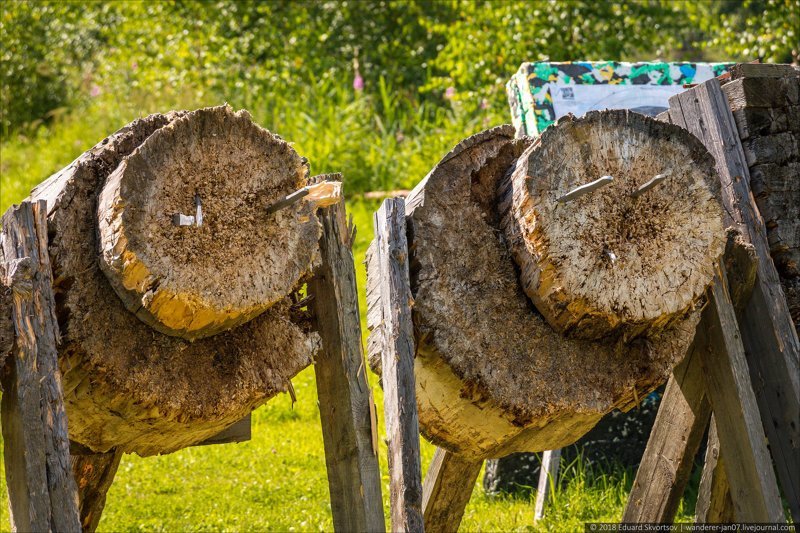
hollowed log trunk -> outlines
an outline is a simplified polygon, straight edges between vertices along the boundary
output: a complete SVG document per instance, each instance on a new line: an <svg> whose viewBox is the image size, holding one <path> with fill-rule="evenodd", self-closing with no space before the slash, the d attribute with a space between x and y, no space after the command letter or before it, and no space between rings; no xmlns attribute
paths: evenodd
<svg viewBox="0 0 800 533"><path fill-rule="evenodd" d="M289 379L310 363L315 340L303 322L293 320L296 292L317 253L318 222L310 208L299 205L272 215L264 214L267 205L306 182L302 161L285 142L252 124L248 115L222 107L187 113L156 114L137 120L110 136L33 190L30 199L46 199L58 319L62 337L58 352L71 439L97 452L135 452L143 456L174 451L213 436L289 386ZM205 212L203 226L172 226L173 211L193 209L192 196L199 192Z"/></svg>
<svg viewBox="0 0 800 533"><path fill-rule="evenodd" d="M667 378L673 366L682 359L693 337L702 301L694 300L661 327L645 328L636 335L614 329L600 339L583 339L564 335L552 327L526 294L501 222L513 205L508 194L514 172L525 167L532 150L530 139L515 140L512 126L503 126L475 135L456 146L411 193L406 203L415 338L418 346L415 364L417 401L421 431L430 441L462 456L478 459L502 456L513 452L555 449L572 443L590 430L599 419L614 408L627 410ZM368 325L371 330L368 349L372 368L380 370L380 305L377 287L380 283L372 255L368 252ZM689 144L700 175L714 175L713 161L695 139L680 135L675 142ZM714 239L707 252L712 263L718 258L724 236L720 222L719 250ZM587 151L588 164L598 156ZM711 281L710 272L702 287Z"/></svg>

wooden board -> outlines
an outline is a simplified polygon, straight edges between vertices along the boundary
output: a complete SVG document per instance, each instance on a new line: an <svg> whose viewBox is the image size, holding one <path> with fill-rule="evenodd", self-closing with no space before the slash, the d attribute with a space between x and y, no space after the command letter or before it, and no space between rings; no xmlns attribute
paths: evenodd
<svg viewBox="0 0 800 533"><path fill-rule="evenodd" d="M372 415L373 398L367 381L362 347L351 233L346 223L344 203L340 203L321 210L319 216L323 232L320 241L321 262L309 284L309 293L313 298L311 304L315 320L322 342L322 348L315 363L315 370L334 527L335 531L385 531L381 489L374 424Z"/></svg>
<svg viewBox="0 0 800 533"><path fill-rule="evenodd" d="M465 508L468 503L483 462L462 457L437 447L425 478L423 489L423 508L425 528L429 533L453 533L457 532L463 516Z"/></svg>
<svg viewBox="0 0 800 533"><path fill-rule="evenodd" d="M666 388L622 518L622 522L669 522L673 520L690 475L693 462L710 417L710 406L705 394L699 350L703 344L702 335L704 327L702 321L698 328L698 335L684 360L675 368Z"/></svg>
<svg viewBox="0 0 800 533"><path fill-rule="evenodd" d="M707 327L707 345L699 350L707 394L714 413L721 449L725 457L725 467L737 520L744 522L784 522L785 518L776 479L750 377L735 313L728 291L727 277L724 269L720 269L712 286L710 302L704 310L700 325Z"/></svg>
<svg viewBox="0 0 800 533"><path fill-rule="evenodd" d="M251 440L251 416L249 413L246 417L233 424L216 435L198 443L195 446L245 442Z"/></svg>
<svg viewBox="0 0 800 533"><path fill-rule="evenodd" d="M557 484L561 455L561 449L553 450L544 451L542 455L542 461L539 480L537 490L534 515L534 523L543 517L544 509L550 498L551 487Z"/></svg>
<svg viewBox="0 0 800 533"><path fill-rule="evenodd" d="M384 392L384 407L389 463L392 531L424 531L422 511L422 489L420 459L419 425L416 400L414 370L415 345L411 311L412 296L410 287L404 199L386 199L374 217L375 246L378 256L382 321L380 325L382 344L382 381Z"/></svg>
<svg viewBox="0 0 800 533"><path fill-rule="evenodd" d="M6 479L8 489L12 531L76 531L80 529L77 489L71 471L66 417L56 347L59 337L48 245L46 202L35 203L25 202L8 210L2 220L2 243L6 277L12 290L12 312L16 336L15 348L12 353L11 372L4 376L1 413Z"/></svg>
<svg viewBox="0 0 800 533"><path fill-rule="evenodd" d="M800 469L800 386L800 345L775 266L770 256L767 232L750 190L748 165L739 140L737 129L726 98L717 80L711 80L670 99L670 118L673 123L683 126L700 139L715 157L722 184L723 201L729 221L740 231L745 241L753 245L757 260L757 278L752 294L738 315L744 350L759 409L783 491L796 521L800 520Z"/></svg>
<svg viewBox="0 0 800 533"><path fill-rule="evenodd" d="M704 463L695 510L695 523L730 523L736 521L730 492L730 488L724 466L724 461L721 454L715 419L712 415L709 429Z"/></svg>

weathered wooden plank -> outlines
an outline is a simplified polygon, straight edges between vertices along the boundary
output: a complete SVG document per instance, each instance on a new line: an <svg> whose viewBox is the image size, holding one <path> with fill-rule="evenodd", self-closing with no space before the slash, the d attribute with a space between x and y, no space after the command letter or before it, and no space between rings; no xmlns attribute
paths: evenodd
<svg viewBox="0 0 800 533"><path fill-rule="evenodd" d="M2 426L4 439L6 474L11 513L12 529L19 531L78 531L79 523L77 489L71 472L67 426L56 347L59 336L48 248L46 203L41 201L35 203L25 202L8 210L2 220L2 243L6 274L12 290L12 312L16 339L10 374L5 376L2 403Z"/></svg>
<svg viewBox="0 0 800 533"><path fill-rule="evenodd" d="M437 447L425 478L423 488L423 511L425 528L428 533L453 533L457 532L473 490L483 462L465 458Z"/></svg>
<svg viewBox="0 0 800 533"><path fill-rule="evenodd" d="M422 488L420 458L419 425L417 410L414 371L415 344L411 312L412 299L410 286L404 199L386 199L374 217L375 238L381 282L380 294L382 313L382 381L384 393L384 408L389 462L391 515L392 531L424 531L422 511Z"/></svg>
<svg viewBox="0 0 800 533"><path fill-rule="evenodd" d="M731 495L737 519L744 522L783 522L785 519L777 484L749 374L734 307L729 295L727 277L724 269L720 268L712 285L710 302L704 310L700 325L707 327L708 343L699 353L706 385L706 391L714 413L721 448L725 458L725 468L731 489Z"/></svg>
<svg viewBox="0 0 800 533"><path fill-rule="evenodd" d="M106 453L97 453L81 455L74 455L71 459L72 469L78 488L80 520L84 533L92 533L97 529L106 501L107 493L111 486L120 463L123 453L113 450Z"/></svg>
<svg viewBox="0 0 800 533"><path fill-rule="evenodd" d="M735 521L734 509L730 493L730 488L724 466L724 460L720 453L720 448L715 419L712 414L708 435L704 464L695 511L695 523L730 523Z"/></svg>
<svg viewBox="0 0 800 533"><path fill-rule="evenodd" d="M196 444L195 446L200 446L220 444L245 442L251 440L251 414L248 414L246 417L233 424L219 433L203 441Z"/></svg>
<svg viewBox="0 0 800 533"><path fill-rule="evenodd" d="M334 527L336 531L385 531L377 453L373 445L375 428L372 420L373 398L367 381L362 347L354 264L351 246L351 236L346 222L344 204L340 203L320 210L319 215L322 231L320 242L321 262L309 284L309 292L313 297L311 305L323 346L315 362L315 370Z"/></svg>
<svg viewBox="0 0 800 533"><path fill-rule="evenodd" d="M747 242L752 244L757 258L757 279L751 296L738 315L743 344L761 417L781 484L795 520L800 522L800 477L796 475L800 468L800 387L800 344L775 266L770 256L766 229L750 189L748 168L728 102L715 78L670 99L670 116L673 122L682 126L698 137L715 157L722 184L722 199L728 215ZM729 87L747 79L726 84L726 93Z"/></svg>
<svg viewBox="0 0 800 533"><path fill-rule="evenodd" d="M561 449L551 450L543 452L535 504L534 519L534 523L543 517L544 509L550 498L551 484L553 487L557 483L561 456Z"/></svg>
<svg viewBox="0 0 800 533"><path fill-rule="evenodd" d="M703 337L704 326L701 322L694 342L684 360L676 366L668 382L622 518L622 522L669 522L673 520L690 475L692 465L710 417L710 406L705 396L699 350L704 343Z"/></svg>
<svg viewBox="0 0 800 533"><path fill-rule="evenodd" d="M797 76L800 72L791 65L785 64L753 63L743 63L732 66L731 70L731 79L748 78L780 78L788 76Z"/></svg>

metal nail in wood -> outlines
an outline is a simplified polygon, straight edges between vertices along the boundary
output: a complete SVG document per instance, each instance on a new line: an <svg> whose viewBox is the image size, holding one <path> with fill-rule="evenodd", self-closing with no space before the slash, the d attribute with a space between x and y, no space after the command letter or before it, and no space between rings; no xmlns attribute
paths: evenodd
<svg viewBox="0 0 800 533"><path fill-rule="evenodd" d="M631 194L632 197L637 197L641 195L663 182L671 175L671 171L667 171L657 175L647 182L639 187L633 192Z"/></svg>
<svg viewBox="0 0 800 533"><path fill-rule="evenodd" d="M557 202L564 203L574 200L599 189L609 184L613 181L613 176L607 175L587 184L579 186L557 199Z"/></svg>

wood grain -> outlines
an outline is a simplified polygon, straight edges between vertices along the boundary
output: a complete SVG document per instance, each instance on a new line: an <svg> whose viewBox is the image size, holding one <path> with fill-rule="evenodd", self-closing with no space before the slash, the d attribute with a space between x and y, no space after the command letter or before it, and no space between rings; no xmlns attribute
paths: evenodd
<svg viewBox="0 0 800 533"><path fill-rule="evenodd" d="M16 531L76 531L80 529L77 491L70 467L69 443L60 372L58 368L56 347L59 337L48 245L46 202L40 201L35 203L25 202L8 210L2 220L2 244L6 275L12 290L12 312L16 335L10 373L4 376L1 414L4 443L4 453L12 529Z"/></svg>
<svg viewBox="0 0 800 533"><path fill-rule="evenodd" d="M423 506L425 529L430 533L453 533L457 532L483 462L470 459L449 452L442 448L437 447L425 478L423 489Z"/></svg>
<svg viewBox="0 0 800 533"><path fill-rule="evenodd" d="M415 346L411 310L412 301L409 276L404 199L386 199L374 217L375 240L378 257L382 319L380 326L382 342L382 381L384 393L384 407L389 463L391 515L392 531L424 531L422 511L422 489L420 459L419 425L416 399L414 369Z"/></svg>
<svg viewBox="0 0 800 533"><path fill-rule="evenodd" d="M375 428L370 414L373 400L366 376L362 347L354 264L350 236L346 222L344 205L341 203L321 210L319 216L322 227L322 236L320 240L321 262L309 284L309 294L313 296L312 305L316 326L322 341L322 348L315 363L315 370L334 527L336 531L385 531L377 451L373 446Z"/></svg>
<svg viewBox="0 0 800 533"><path fill-rule="evenodd" d="M796 474L800 469L800 362L800 344L769 248L766 228L751 192L748 165L738 137L738 132L725 95L715 78L670 99L670 115L672 122L682 126L698 137L715 157L722 185L722 199L728 219L741 233L745 241L753 245L757 260L757 280L751 296L738 315L745 355L762 420L783 490L795 520L800 522L800 477ZM743 83L743 98L750 98L749 106L758 93L749 83ZM726 89L729 98L736 96ZM764 78L753 82L764 83Z"/></svg>
<svg viewBox="0 0 800 533"><path fill-rule="evenodd" d="M730 487L724 465L724 460L720 452L720 447L715 419L712 414L709 430L703 469L698 492L698 496L695 511L695 523L730 523L736 521L730 491Z"/></svg>
<svg viewBox="0 0 800 533"><path fill-rule="evenodd" d="M122 457L122 452L114 450L107 453L76 455L71 458L72 469L78 488L80 520L84 533L92 533L97 529L106 501L107 493L113 481Z"/></svg>

